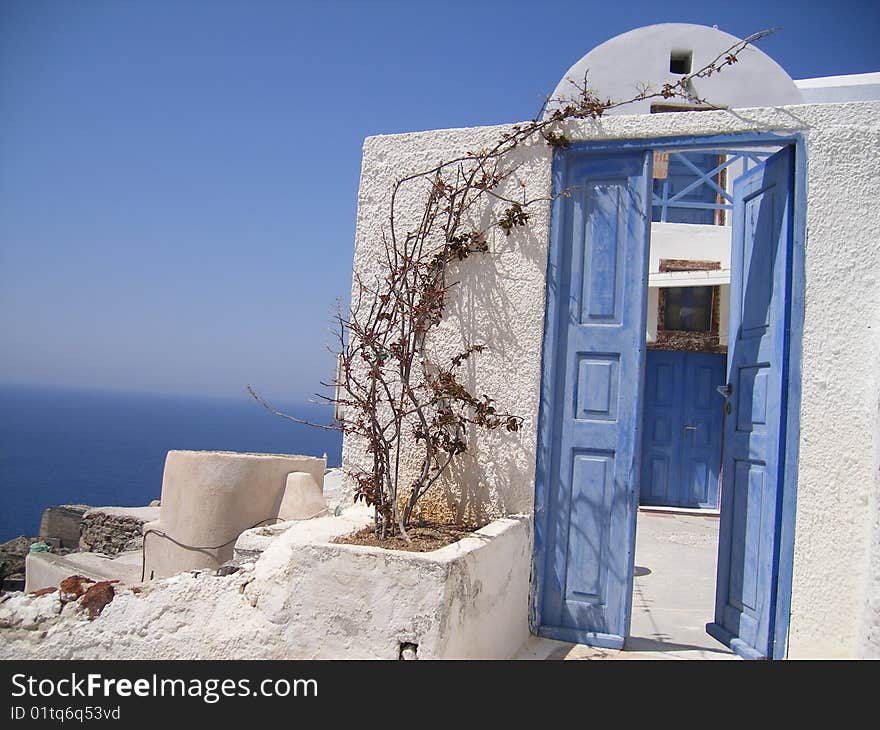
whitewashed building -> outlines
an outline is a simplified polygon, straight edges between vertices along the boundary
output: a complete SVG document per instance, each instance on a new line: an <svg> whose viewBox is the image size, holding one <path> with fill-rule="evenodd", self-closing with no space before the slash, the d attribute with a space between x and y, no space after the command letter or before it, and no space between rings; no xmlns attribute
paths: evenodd
<svg viewBox="0 0 880 730"><path fill-rule="evenodd" d="M575 143L562 151L536 144L516 151L517 174L506 183L533 199L570 189L580 192L532 207L528 229L490 242L496 255L462 265L454 301L431 346L441 355L480 341L490 345L468 372L468 384L526 419L520 433L473 433L470 451L442 486L438 499L456 513L490 517L521 513L532 516L531 559L514 567L530 577L530 597L508 630L617 648L626 640L631 613L634 533L638 504L721 512L716 610L707 631L746 657L853 656L880 655L880 479L878 475L880 220L874 211L880 192L880 74L793 81L774 60L750 46L733 68L694 83L693 92L714 107L643 102L616 109L598 121L571 122L566 132ZM594 48L567 72L553 95L559 97L585 77L601 98L629 98L646 84L656 88L702 66L738 40L714 27L669 24L637 29ZM380 272L390 192L395 180L489 143L510 127L501 126L370 137L364 143L354 270L363 277ZM344 443L344 467L365 464L364 444L350 437ZM419 209L419 190L402 190L399 209ZM502 208L489 206L482 216L498 215Z"/></svg>

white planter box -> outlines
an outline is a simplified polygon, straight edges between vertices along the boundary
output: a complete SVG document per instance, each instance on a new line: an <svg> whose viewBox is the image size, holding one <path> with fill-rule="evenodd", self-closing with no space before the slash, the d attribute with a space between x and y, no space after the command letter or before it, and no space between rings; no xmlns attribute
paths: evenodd
<svg viewBox="0 0 880 730"><path fill-rule="evenodd" d="M418 659L451 658L510 658L528 638L528 612L531 553L530 518L518 516L496 520L473 535L428 554L329 542L329 538L303 542L295 526L268 548L256 565L255 579L246 589L250 601L266 618L283 628L285 652L290 658L359 658L398 659L403 644L416 644Z"/></svg>

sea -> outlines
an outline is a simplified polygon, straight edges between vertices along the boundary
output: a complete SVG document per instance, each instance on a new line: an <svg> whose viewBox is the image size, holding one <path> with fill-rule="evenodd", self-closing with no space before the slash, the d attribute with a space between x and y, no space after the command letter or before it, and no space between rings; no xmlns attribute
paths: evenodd
<svg viewBox="0 0 880 730"><path fill-rule="evenodd" d="M49 506L61 504L84 504L94 506L143 506L160 496L165 457L169 450L181 449L296 454L327 457L329 467L341 463L341 434L300 425L271 414L245 393L238 399L0 384L0 543L21 535L38 535L41 513ZM330 423L330 408L311 404L271 404L280 410L321 423Z"/></svg>

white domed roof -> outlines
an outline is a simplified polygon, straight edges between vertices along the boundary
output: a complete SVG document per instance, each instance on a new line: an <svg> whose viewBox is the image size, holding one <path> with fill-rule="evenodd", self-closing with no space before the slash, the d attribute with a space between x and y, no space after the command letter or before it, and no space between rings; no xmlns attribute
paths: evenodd
<svg viewBox="0 0 880 730"><path fill-rule="evenodd" d="M685 74L695 72L742 40L716 28L691 24L671 23L642 27L617 36L594 48L570 68L551 95L551 100L568 99L579 95L575 84L583 85L585 74L587 86L595 91L601 99L623 100L631 98L647 86L657 91L666 83L675 83ZM755 46L751 45L740 52L736 63L707 78L693 79L692 90L697 97L705 99L716 107L733 108L777 106L804 103L801 94L791 78L776 62ZM686 106L685 100L656 98L633 103L609 110L607 114L649 114L652 104Z"/></svg>

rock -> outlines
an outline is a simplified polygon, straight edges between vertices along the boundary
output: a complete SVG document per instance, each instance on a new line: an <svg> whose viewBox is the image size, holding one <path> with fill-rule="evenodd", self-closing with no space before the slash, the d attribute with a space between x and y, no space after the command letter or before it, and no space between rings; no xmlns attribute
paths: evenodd
<svg viewBox="0 0 880 730"><path fill-rule="evenodd" d="M55 586L50 586L32 592L30 595L37 597L53 593L58 590Z"/></svg>
<svg viewBox="0 0 880 730"><path fill-rule="evenodd" d="M77 549L80 540L81 520L85 512L90 508L86 505L60 505L47 508L43 513L40 526L40 538L48 542L52 540L58 540L61 547L69 549Z"/></svg>
<svg viewBox="0 0 880 730"><path fill-rule="evenodd" d="M60 596L62 602L69 602L80 598L95 581L80 575L72 575L62 580L59 586L61 591Z"/></svg>
<svg viewBox="0 0 880 730"><path fill-rule="evenodd" d="M20 575L14 575L16 576L6 577L2 582L2 591L11 592L23 591L25 587L25 577Z"/></svg>
<svg viewBox="0 0 880 730"><path fill-rule="evenodd" d="M41 538L20 536L0 545L0 587L6 590L15 590L14 585L23 580L25 568L25 559L32 544L39 542Z"/></svg>
<svg viewBox="0 0 880 730"><path fill-rule="evenodd" d="M110 556L128 551L141 549L143 545L143 525L159 518L159 507L139 507L135 508L115 507L90 508L83 516L79 546L81 551L95 552Z"/></svg>
<svg viewBox="0 0 880 730"><path fill-rule="evenodd" d="M79 604L82 609L88 613L89 620L93 620L98 617L106 606L113 601L115 595L115 591L111 581L101 581L90 586L79 600Z"/></svg>

